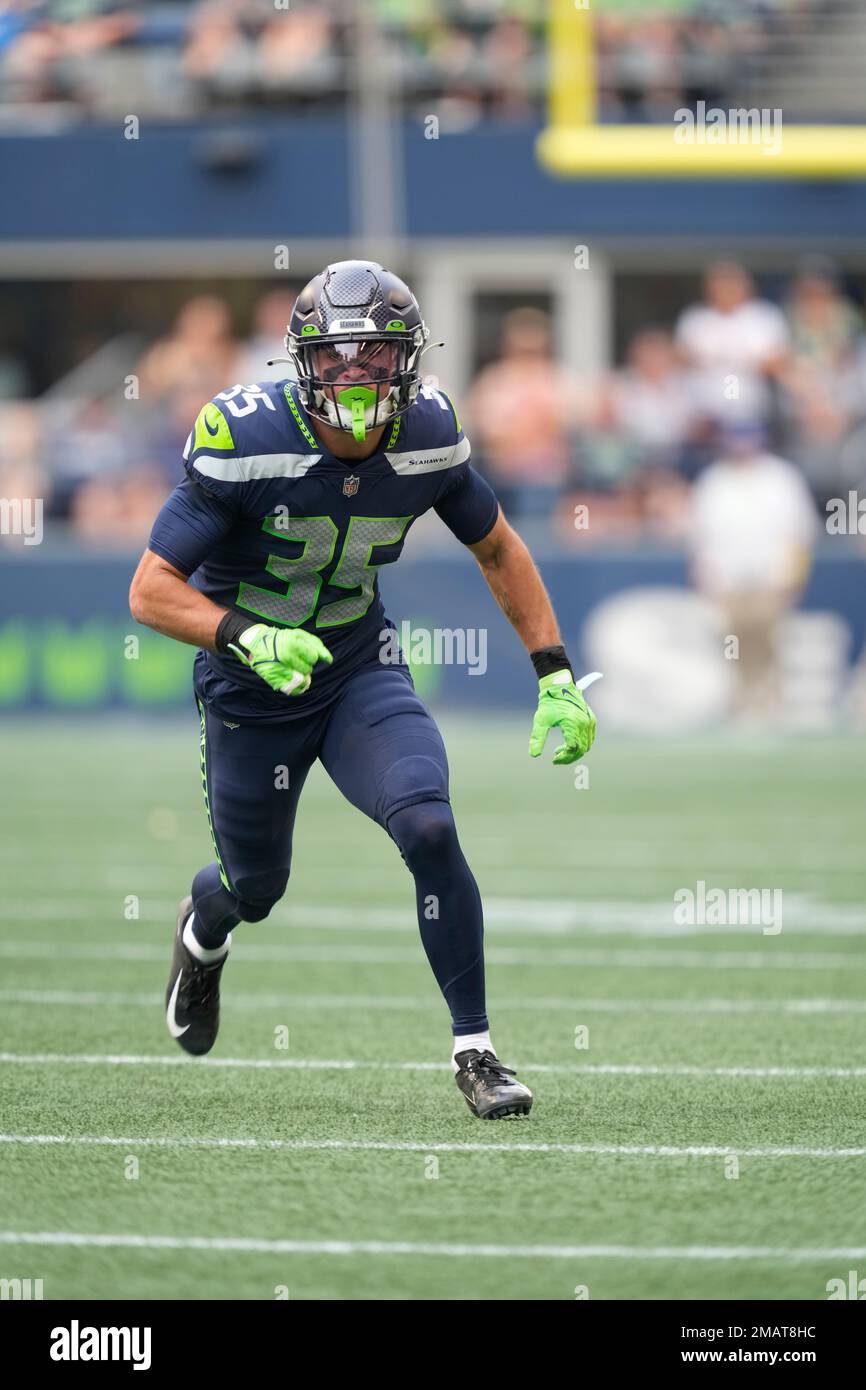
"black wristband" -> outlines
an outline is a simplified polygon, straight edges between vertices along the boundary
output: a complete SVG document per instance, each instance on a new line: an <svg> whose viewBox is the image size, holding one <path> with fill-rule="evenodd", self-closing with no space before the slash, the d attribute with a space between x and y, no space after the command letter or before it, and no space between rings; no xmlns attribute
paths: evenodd
<svg viewBox="0 0 866 1390"><path fill-rule="evenodd" d="M221 621L215 634L215 645L217 652L223 655L229 655L229 643L237 644L241 635L251 624L249 619L234 611L227 611Z"/></svg>
<svg viewBox="0 0 866 1390"><path fill-rule="evenodd" d="M556 645L542 648L530 654L530 658L532 662L539 680L546 676L565 669L569 670L574 680L572 669L563 645Z"/></svg>

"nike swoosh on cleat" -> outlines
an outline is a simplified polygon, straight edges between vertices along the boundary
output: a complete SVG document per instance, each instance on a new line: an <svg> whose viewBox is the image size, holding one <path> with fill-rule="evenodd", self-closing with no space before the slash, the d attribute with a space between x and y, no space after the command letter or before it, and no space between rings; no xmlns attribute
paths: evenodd
<svg viewBox="0 0 866 1390"><path fill-rule="evenodd" d="M176 1002L183 972L181 970L178 975L171 995L167 1006L166 1019L168 1029L172 1037L177 1038L181 1037L188 1029L191 1025L180 1027L177 1023L175 1017Z"/></svg>

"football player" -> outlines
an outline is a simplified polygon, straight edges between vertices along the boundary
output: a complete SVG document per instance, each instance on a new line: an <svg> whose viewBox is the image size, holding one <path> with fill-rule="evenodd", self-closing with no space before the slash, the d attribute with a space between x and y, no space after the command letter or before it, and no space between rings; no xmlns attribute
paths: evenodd
<svg viewBox="0 0 866 1390"><path fill-rule="evenodd" d="M415 691L407 666L380 659L382 636L391 635L379 595L377 571L398 559L411 524L431 508L476 558L493 594L530 654L540 687L528 751L538 757L551 727L564 738L552 761L569 764L587 752L595 736L595 719L577 687L545 588L524 544L507 523L488 484L470 466L470 445L447 395L421 386L420 360L430 334L407 284L376 263L354 260L330 265L304 288L295 304L285 343L297 380L230 388L202 408L184 450L185 476L161 509L131 587L130 606L135 619L198 649L193 684L199 710L202 782L216 859L197 873L178 913L166 1000L168 1030L188 1053L207 1054L218 1036L220 979L237 923L262 921L284 894L289 875L295 815L308 771L317 758L346 798L388 832L414 878L422 943L452 1018L452 1069L473 1115L490 1119L529 1112L533 1095L499 1059L491 1041L485 1002L482 908L478 888L460 846L450 803L446 754L437 725Z"/></svg>

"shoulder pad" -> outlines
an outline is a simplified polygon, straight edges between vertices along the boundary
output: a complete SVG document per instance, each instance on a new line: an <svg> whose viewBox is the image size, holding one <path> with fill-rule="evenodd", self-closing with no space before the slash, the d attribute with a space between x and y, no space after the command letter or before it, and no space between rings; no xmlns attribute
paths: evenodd
<svg viewBox="0 0 866 1390"><path fill-rule="evenodd" d="M203 406L196 420L184 454L184 458L191 458L201 449L226 451L236 449L230 426L220 406L213 400Z"/></svg>
<svg viewBox="0 0 866 1390"><path fill-rule="evenodd" d="M217 395L202 407L188 438L183 455L185 469L190 477L209 491L223 497L236 490L238 484L274 477L292 477L304 472L320 457L314 437L305 430L286 383L269 382L260 386L239 384Z"/></svg>
<svg viewBox="0 0 866 1390"><path fill-rule="evenodd" d="M443 390L423 386L415 404L403 418L400 430L392 433L385 450L386 458L397 473L415 474L451 468L468 461L471 450L452 402Z"/></svg>

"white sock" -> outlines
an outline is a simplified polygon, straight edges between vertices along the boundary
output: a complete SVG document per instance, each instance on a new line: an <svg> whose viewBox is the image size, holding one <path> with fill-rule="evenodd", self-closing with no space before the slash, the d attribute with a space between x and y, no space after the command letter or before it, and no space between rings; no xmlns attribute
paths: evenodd
<svg viewBox="0 0 866 1390"><path fill-rule="evenodd" d="M185 946L194 957L205 964L212 964L222 959L228 954L231 944L231 934L228 935L224 944L217 948L211 949L203 947L198 941L193 931L194 913L192 913L187 920L182 933L182 939Z"/></svg>
<svg viewBox="0 0 866 1390"><path fill-rule="evenodd" d="M455 1060L457 1054L472 1049L476 1049L480 1052L489 1051L496 1055L491 1042L489 1031L478 1034L455 1036L453 1040L452 1068L455 1073L459 1070Z"/></svg>

